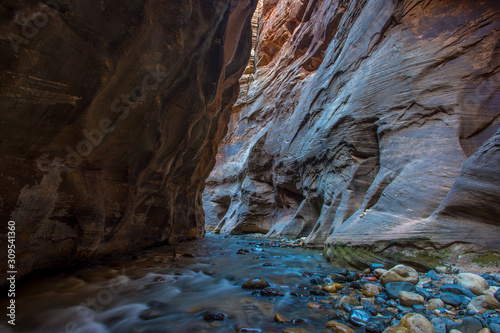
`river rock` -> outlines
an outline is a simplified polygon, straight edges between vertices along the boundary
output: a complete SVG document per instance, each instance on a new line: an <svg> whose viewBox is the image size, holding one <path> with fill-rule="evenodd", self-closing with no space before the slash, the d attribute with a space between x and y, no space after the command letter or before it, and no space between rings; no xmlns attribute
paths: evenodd
<svg viewBox="0 0 500 333"><path fill-rule="evenodd" d="M337 283L332 283L323 287L323 291L324 290L329 293L334 293L339 290L343 288L343 286L341 284Z"/></svg>
<svg viewBox="0 0 500 333"><path fill-rule="evenodd" d="M368 320L366 324L366 330L367 332L380 333L384 331L390 325L392 317L376 316L371 316Z"/></svg>
<svg viewBox="0 0 500 333"><path fill-rule="evenodd" d="M481 329L478 333L492 333L492 332L489 328L485 327Z"/></svg>
<svg viewBox="0 0 500 333"><path fill-rule="evenodd" d="M378 285L370 283L366 283L368 284L364 284L362 288L362 294L367 297L372 297L379 294L382 290L382 287Z"/></svg>
<svg viewBox="0 0 500 333"><path fill-rule="evenodd" d="M289 321L284 317L284 316L279 313L275 313L274 320L277 322L284 323Z"/></svg>
<svg viewBox="0 0 500 333"><path fill-rule="evenodd" d="M415 290L415 292L422 296L426 300L430 299L434 296L433 295L429 293L426 289L420 287L416 287Z"/></svg>
<svg viewBox="0 0 500 333"><path fill-rule="evenodd" d="M355 331L346 325L341 323L334 320L331 320L325 325L329 328L334 332L341 333L355 333L353 332Z"/></svg>
<svg viewBox="0 0 500 333"><path fill-rule="evenodd" d="M384 269L385 267L385 265L384 264L376 263L372 263L369 268L371 273L375 272L376 269Z"/></svg>
<svg viewBox="0 0 500 333"><path fill-rule="evenodd" d="M405 306L412 307L413 305L422 304L425 302L425 298L420 295L419 294L407 291L401 291L398 295L401 304Z"/></svg>
<svg viewBox="0 0 500 333"><path fill-rule="evenodd" d="M488 282L482 277L478 275L471 273L460 273L457 277L456 284L464 287L468 289L476 295L480 295L489 288Z"/></svg>
<svg viewBox="0 0 500 333"><path fill-rule="evenodd" d="M500 289L499 289L495 292L494 296L497 300L498 301L500 302Z"/></svg>
<svg viewBox="0 0 500 333"><path fill-rule="evenodd" d="M392 283L387 283L385 286L385 291L389 298L393 299L397 299L400 292L403 291L414 291L415 289L415 285L411 283L407 282L390 282Z"/></svg>
<svg viewBox="0 0 500 333"><path fill-rule="evenodd" d="M346 295L341 298L339 302L339 307L343 307L346 305L357 305L359 304L358 300L354 297L352 296L348 296Z"/></svg>
<svg viewBox="0 0 500 333"><path fill-rule="evenodd" d="M279 290L280 289L267 287L265 288L253 291L255 292L252 292L261 296L284 296L284 295L283 291Z"/></svg>
<svg viewBox="0 0 500 333"><path fill-rule="evenodd" d="M467 317L469 318L465 318L460 322L454 322L446 325L446 327L448 331L454 329L459 331L463 333L478 333L483 327L483 325L480 320L476 319L477 318Z"/></svg>
<svg viewBox="0 0 500 333"><path fill-rule="evenodd" d="M206 313L203 315L203 319L208 322L218 321L222 321L225 319L226 315L222 313L210 312L208 313Z"/></svg>
<svg viewBox="0 0 500 333"><path fill-rule="evenodd" d="M387 272L389 270L378 268L380 269L376 269L373 273L375 277L380 278L380 276L381 276Z"/></svg>
<svg viewBox="0 0 500 333"><path fill-rule="evenodd" d="M500 308L500 302L498 301L493 297L489 295L484 295L474 298L467 306L467 310L476 312L481 313L483 313L489 310L495 310L499 308Z"/></svg>
<svg viewBox="0 0 500 333"><path fill-rule="evenodd" d="M411 283L415 285L419 282L418 272L411 267L403 265L397 265L381 276L379 280L381 285L384 286L388 283L395 282L407 282Z"/></svg>
<svg viewBox="0 0 500 333"><path fill-rule="evenodd" d="M413 333L436 333L432 325L428 319L424 316L419 314L411 313L407 313L401 320L399 326L405 327Z"/></svg>
<svg viewBox="0 0 500 333"><path fill-rule="evenodd" d="M350 322L355 325L360 326L366 325L366 324L371 316L371 315L368 311L361 309L354 309L356 310L352 310L352 311L349 318Z"/></svg>
<svg viewBox="0 0 500 333"><path fill-rule="evenodd" d="M444 294L439 295L439 298L445 303L455 307L459 306L464 301L463 296L448 292L442 293Z"/></svg>
<svg viewBox="0 0 500 333"><path fill-rule="evenodd" d="M262 289L266 288L270 286L269 282L261 278L252 278L254 279L247 280L247 281L243 283L242 288L247 289Z"/></svg>
<svg viewBox="0 0 500 333"><path fill-rule="evenodd" d="M473 298L475 297L474 293L472 292L468 289L461 285L455 284L445 284L440 287L441 292L449 292L457 295L461 295Z"/></svg>
<svg viewBox="0 0 500 333"><path fill-rule="evenodd" d="M382 332L385 333L412 333L410 330L405 327L397 326L391 326L387 328Z"/></svg>
<svg viewBox="0 0 500 333"><path fill-rule="evenodd" d="M443 301L441 299L437 298L434 298L429 300L426 306L427 309L432 311L437 309L439 308L443 308L445 305Z"/></svg>

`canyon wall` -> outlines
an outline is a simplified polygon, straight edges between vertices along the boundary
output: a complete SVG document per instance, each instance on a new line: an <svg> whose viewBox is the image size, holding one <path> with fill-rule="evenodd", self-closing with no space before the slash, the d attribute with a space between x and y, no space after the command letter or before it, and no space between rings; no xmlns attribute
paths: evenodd
<svg viewBox="0 0 500 333"><path fill-rule="evenodd" d="M204 235L204 218L201 196L207 178L214 165L217 147L226 132L231 110L239 91L239 80L247 64L251 49L251 19L257 0L177 0L73 1L69 0L29 1L6 0L0 6L0 104L2 109L0 117L1 223L2 247L7 248L7 221L15 221L16 268L19 277L33 270L57 266L117 251L125 251L160 243L199 238ZM0 261L2 274L6 272L6 252L2 248Z"/></svg>
<svg viewBox="0 0 500 333"><path fill-rule="evenodd" d="M396 260L429 266L461 254L500 250L500 73L499 50L500 4L496 1L403 0L399 1L359 0L264 0L258 27L253 60L242 79L242 86L238 101L233 109L228 133L218 153L216 166L209 178L203 197L208 230L223 233L263 232L272 237L305 238L305 243L312 247L323 247L326 243L325 254L330 258L359 266L374 260L387 261Z"/></svg>

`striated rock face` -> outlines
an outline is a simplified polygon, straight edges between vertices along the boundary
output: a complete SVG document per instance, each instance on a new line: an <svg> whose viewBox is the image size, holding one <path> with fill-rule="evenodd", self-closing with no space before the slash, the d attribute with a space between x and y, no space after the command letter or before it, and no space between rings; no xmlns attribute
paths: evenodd
<svg viewBox="0 0 500 333"><path fill-rule="evenodd" d="M500 250L500 132L500 97L499 50L500 6L497 1L411 1L267 0L263 3L252 71L248 71L237 103L233 109L228 133L218 154L215 168L208 180L204 196L207 227L222 233L266 232L268 236L287 237L305 237L309 246L321 247L327 244L327 256L354 264L389 258L432 265L435 259L447 259L446 254L485 249Z"/></svg>
<svg viewBox="0 0 500 333"><path fill-rule="evenodd" d="M232 105L238 96L240 78L247 64L251 49L251 19L257 0L181 0L152 1L148 0L102 1L7 1L0 4L0 83L0 106L1 230L4 245L7 221L16 221L17 277L32 270L84 259L100 254L133 249L162 242L173 242L201 237L204 233L204 217L201 198L206 179L215 162L215 152L226 131ZM2 250L1 267L7 263Z"/></svg>

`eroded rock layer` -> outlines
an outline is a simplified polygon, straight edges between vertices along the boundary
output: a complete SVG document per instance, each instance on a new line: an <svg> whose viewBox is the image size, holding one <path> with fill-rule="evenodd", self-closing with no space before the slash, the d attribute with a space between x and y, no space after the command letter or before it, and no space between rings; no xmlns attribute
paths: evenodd
<svg viewBox="0 0 500 333"><path fill-rule="evenodd" d="M100 254L128 250L158 243L198 238L204 234L204 217L201 198L206 179L214 164L217 145L225 134L231 107L238 95L240 78L247 64L252 43L251 18L256 5L256 0L178 0L156 1L145 0L106 1L8 1L0 4L0 104L2 109L0 126L1 212L1 234L5 236L9 219L16 222L17 271L19 277L32 270L84 259ZM6 252L2 250L1 266L6 264Z"/></svg>
<svg viewBox="0 0 500 333"><path fill-rule="evenodd" d="M264 0L260 21L253 72L244 77L242 91L232 113L229 131L218 154L216 167L209 178L203 197L208 227L222 233L262 232L279 237L305 237L310 246L328 246L329 257L347 257L350 263L397 256L399 260L420 261L443 259L451 253L500 248L500 150L499 139L500 115L499 68L500 6L497 1L446 1L310 0L306 1Z"/></svg>

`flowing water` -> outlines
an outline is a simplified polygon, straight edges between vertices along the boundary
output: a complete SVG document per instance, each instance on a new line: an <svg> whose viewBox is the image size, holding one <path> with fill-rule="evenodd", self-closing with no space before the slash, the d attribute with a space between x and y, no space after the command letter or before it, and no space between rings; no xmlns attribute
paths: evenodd
<svg viewBox="0 0 500 333"><path fill-rule="evenodd" d="M112 258L93 266L58 275L34 279L20 287L16 296L17 312L16 325L12 332L96 333L105 332L127 333L180 332L253 332L245 328L259 329L263 332L279 332L288 327L302 328L312 332L326 332L325 327L331 308L311 309L306 305L314 299L305 288L312 289L311 279L341 270L322 259L321 252L299 248L270 247L270 241L246 236L229 236L207 235L204 239L175 246L164 246ZM272 287L280 289L286 295L273 297L252 295L252 291L241 287L247 279L260 277L270 282ZM274 313L280 313L290 320L296 319L295 326L291 323L278 323L274 321ZM221 321L208 321L203 318L209 313L223 313L226 317ZM248 254L237 254L238 249L248 249ZM303 297L292 296L302 292Z"/></svg>

